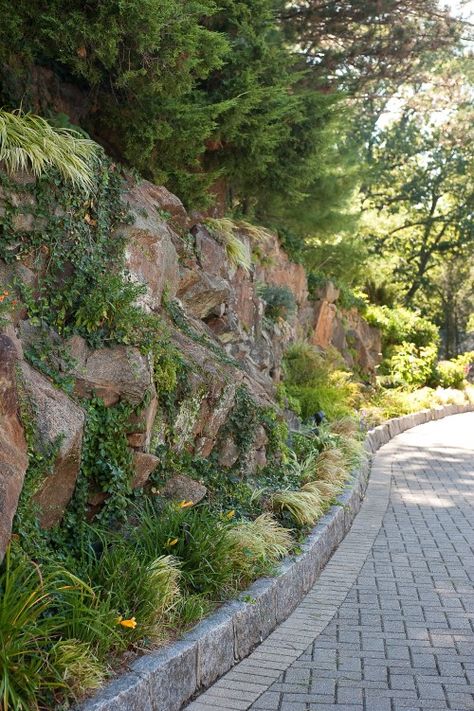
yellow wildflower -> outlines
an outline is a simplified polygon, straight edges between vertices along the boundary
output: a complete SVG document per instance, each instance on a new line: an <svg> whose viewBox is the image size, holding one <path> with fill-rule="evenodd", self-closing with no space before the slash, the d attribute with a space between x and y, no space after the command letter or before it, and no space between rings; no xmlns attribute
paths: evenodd
<svg viewBox="0 0 474 711"><path fill-rule="evenodd" d="M231 519L235 516L235 510L231 510L226 514L226 518L230 520Z"/></svg>
<svg viewBox="0 0 474 711"><path fill-rule="evenodd" d="M173 538L175 539L168 539L167 543L166 544L167 547L171 547L177 544L179 539L177 538Z"/></svg>
<svg viewBox="0 0 474 711"><path fill-rule="evenodd" d="M135 617L133 617L129 619L124 619L120 616L121 617L117 618L117 623L126 628L135 629L137 625L137 623Z"/></svg>
<svg viewBox="0 0 474 711"><path fill-rule="evenodd" d="M193 506L193 501L188 501L184 500L180 502L178 506L183 509L186 508Z"/></svg>

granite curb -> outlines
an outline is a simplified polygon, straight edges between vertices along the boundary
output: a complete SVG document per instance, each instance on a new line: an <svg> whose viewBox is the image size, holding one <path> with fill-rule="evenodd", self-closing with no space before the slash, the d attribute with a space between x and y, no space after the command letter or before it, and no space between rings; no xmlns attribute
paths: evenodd
<svg viewBox="0 0 474 711"><path fill-rule="evenodd" d="M113 680L96 695L79 706L76 711L177 711L198 692L206 688L244 658L290 615L314 584L321 571L350 528L359 509L367 486L372 456L395 436L413 427L441 418L474 410L474 404L443 406L392 419L368 432L365 441L366 458L334 505L321 519L306 539L298 556L285 559L274 577L258 580L242 593L239 600L226 603L177 642L155 652L148 653L131 664L127 672Z"/></svg>

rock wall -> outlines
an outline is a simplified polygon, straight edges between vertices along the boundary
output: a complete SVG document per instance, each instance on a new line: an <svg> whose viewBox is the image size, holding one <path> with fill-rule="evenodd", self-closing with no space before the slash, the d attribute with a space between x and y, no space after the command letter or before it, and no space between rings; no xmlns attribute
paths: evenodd
<svg viewBox="0 0 474 711"><path fill-rule="evenodd" d="M229 260L225 235L189 216L179 200L162 187L128 178L123 200L132 218L119 225L109 239L125 238L125 268L131 279L145 288L139 302L145 312L159 315L186 370L186 391L171 415L154 383L152 362L137 346L120 344L93 348L78 334L64 341L53 331L39 326L20 305L12 310L0 327L0 483L0 555L5 550L27 466L27 454L18 389L25 400L36 435L37 446L55 454L50 470L33 495L42 526L49 529L60 521L73 495L80 467L86 404L93 397L100 397L107 408L127 403L134 410L127 424L127 438L134 473L130 487L144 487L159 462L156 446L164 441L168 418L173 417L173 446L206 458L214 451L221 466L233 467L239 456L237 444L223 432L237 402L237 395L244 386L257 408L274 407L274 386L281 378L281 360L288 343L305 338L320 348L337 347L350 367L357 366L368 373L374 370L380 349L378 333L369 327L355 310L343 312L337 306L338 291L330 284L310 301L304 267L291 262L274 235L237 224L234 235L254 257L251 269ZM72 390L64 392L22 355L37 341L45 340L52 346L59 346L69 354L65 362L58 356L56 368L72 382ZM9 194L0 188L0 216L6 215L7 205L15 204L14 229L20 234L40 231L48 215L36 216L34 193ZM13 279L20 278L34 291L45 262L40 249L35 258L20 252L15 260L0 263L0 294L7 290ZM293 293L297 307L291 318L272 321L265 317L265 303L259 295L260 282L287 288ZM264 427L258 425L244 461L251 472L265 465L268 437ZM89 491L90 516L95 516L108 497L105 492ZM169 486L185 499L182 479ZM18 185L32 182L31 176L17 176ZM193 482L189 492L197 491Z"/></svg>

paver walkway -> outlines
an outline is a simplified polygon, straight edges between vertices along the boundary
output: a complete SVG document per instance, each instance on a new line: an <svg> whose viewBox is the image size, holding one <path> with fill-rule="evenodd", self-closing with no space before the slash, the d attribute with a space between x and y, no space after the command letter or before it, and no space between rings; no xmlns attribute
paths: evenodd
<svg viewBox="0 0 474 711"><path fill-rule="evenodd" d="M424 711L474 709L474 413L467 413L419 426L393 439L376 457L366 498L351 530L312 589L295 612L250 655L187 707L187 711L243 711L247 709L276 711Z"/></svg>

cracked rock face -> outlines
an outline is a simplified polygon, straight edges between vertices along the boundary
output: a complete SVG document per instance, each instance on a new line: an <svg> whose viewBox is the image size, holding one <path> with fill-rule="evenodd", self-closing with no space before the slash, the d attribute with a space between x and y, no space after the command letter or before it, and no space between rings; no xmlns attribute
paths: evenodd
<svg viewBox="0 0 474 711"><path fill-rule="evenodd" d="M46 452L51 447L58 446L57 454L50 472L41 484L33 499L40 509L40 523L43 528L50 528L60 521L73 494L80 467L82 441L85 416L83 410L63 392L54 387L48 379L34 369L27 362L21 362L21 375L23 388L30 407L30 414L33 419L39 446Z"/></svg>
<svg viewBox="0 0 474 711"><path fill-rule="evenodd" d="M10 538L12 522L16 510L28 463L26 442L19 416L19 398L16 380L16 369L18 361L17 349L11 338L4 334L0 334L0 560L2 560Z"/></svg>
<svg viewBox="0 0 474 711"><path fill-rule="evenodd" d="M154 393L151 369L147 358L135 347L122 345L90 351L84 340L77 336L69 342L72 357L76 363L72 373L76 381L75 392L81 397L89 397L94 394L102 398L106 406L111 406L122 400L137 406L143 399L147 392Z"/></svg>

